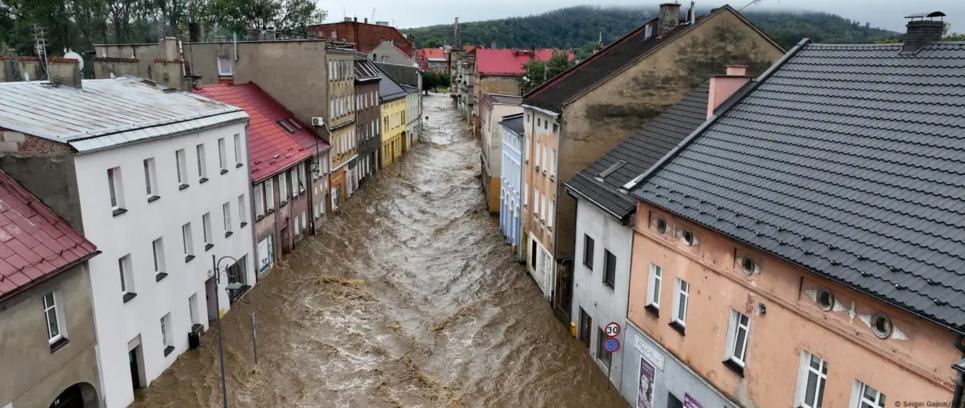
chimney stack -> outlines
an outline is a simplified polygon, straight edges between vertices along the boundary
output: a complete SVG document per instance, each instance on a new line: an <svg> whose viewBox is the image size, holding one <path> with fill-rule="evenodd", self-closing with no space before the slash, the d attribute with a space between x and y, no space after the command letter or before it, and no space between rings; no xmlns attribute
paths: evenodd
<svg viewBox="0 0 965 408"><path fill-rule="evenodd" d="M943 12L937 11L936 12L916 14L904 17L909 20L906 26L906 34L901 53L915 53L931 42L941 41L944 28L944 22L942 18L946 16Z"/></svg>
<svg viewBox="0 0 965 408"><path fill-rule="evenodd" d="M50 81L78 88L82 88L82 78L79 66L79 60L60 57L52 57L48 59L47 69Z"/></svg>
<svg viewBox="0 0 965 408"><path fill-rule="evenodd" d="M718 75L712 76L710 80L707 113L707 118L713 116L714 110L743 86L750 81L751 76L746 74L746 66L740 65L731 65L727 67L726 75Z"/></svg>
<svg viewBox="0 0 965 408"><path fill-rule="evenodd" d="M22 56L17 58L17 67L23 81L33 81L42 79L42 68L38 57L30 56Z"/></svg>
<svg viewBox="0 0 965 408"><path fill-rule="evenodd" d="M0 82L13 82L13 69L10 59L12 58L5 56L0 56Z"/></svg>
<svg viewBox="0 0 965 408"><path fill-rule="evenodd" d="M362 21L366 24L368 24L368 18L364 18L364 21Z"/></svg>
<svg viewBox="0 0 965 408"><path fill-rule="evenodd" d="M200 43L204 41L204 36L202 23L198 22L188 22L189 39L190 43Z"/></svg>
<svg viewBox="0 0 965 408"><path fill-rule="evenodd" d="M660 5L658 29L657 35L662 35L676 27L679 23L680 17L680 9L681 5L676 3L665 3Z"/></svg>
<svg viewBox="0 0 965 408"><path fill-rule="evenodd" d="M169 60L173 60L180 59L178 48L177 39L173 37L165 37L161 39L161 44L164 50L164 59Z"/></svg>

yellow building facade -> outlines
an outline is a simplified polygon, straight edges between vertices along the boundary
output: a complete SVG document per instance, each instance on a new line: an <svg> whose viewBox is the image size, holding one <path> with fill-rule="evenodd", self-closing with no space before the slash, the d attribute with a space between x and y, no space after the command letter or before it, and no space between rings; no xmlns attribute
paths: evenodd
<svg viewBox="0 0 965 408"><path fill-rule="evenodd" d="M329 99L329 105L327 122L330 133L330 143L332 147L330 153L332 170L330 176L331 211L336 212L352 192L357 183L351 162L357 158L357 136L355 132L355 127L356 98L354 92L354 53L343 50L328 50L327 54L328 64L328 76L327 87Z"/></svg>
<svg viewBox="0 0 965 408"><path fill-rule="evenodd" d="M381 104L382 130L382 139L381 162L383 167L396 162L402 155L402 151L404 140L406 127L405 120L405 100L404 95L396 99L385 101Z"/></svg>

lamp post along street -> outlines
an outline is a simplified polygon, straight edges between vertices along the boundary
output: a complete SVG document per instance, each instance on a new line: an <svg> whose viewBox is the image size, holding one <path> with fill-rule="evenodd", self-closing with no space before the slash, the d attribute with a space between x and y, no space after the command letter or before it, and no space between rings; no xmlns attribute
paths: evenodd
<svg viewBox="0 0 965 408"><path fill-rule="evenodd" d="M215 291L216 305L218 317L218 329L220 366L221 372L221 382L223 398L223 408L228 408L228 400L226 388L224 355L222 317L220 301L220 279L221 273L219 270L219 263L225 259L230 259L237 263L235 258L228 256L224 256L218 260L215 255L212 255L213 271L215 282ZM225 289L232 289L232 285L237 285L239 289L241 284L231 283L229 282ZM228 274L226 269L226 275Z"/></svg>

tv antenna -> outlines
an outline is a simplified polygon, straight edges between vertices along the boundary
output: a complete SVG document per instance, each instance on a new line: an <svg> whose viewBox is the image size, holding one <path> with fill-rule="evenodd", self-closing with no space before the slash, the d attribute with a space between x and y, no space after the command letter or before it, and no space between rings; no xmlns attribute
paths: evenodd
<svg viewBox="0 0 965 408"><path fill-rule="evenodd" d="M45 76L49 77L49 73L47 69L47 62L46 43L44 27L38 24L33 24L32 26L33 36L35 44L35 51L41 63L40 64L44 69Z"/></svg>

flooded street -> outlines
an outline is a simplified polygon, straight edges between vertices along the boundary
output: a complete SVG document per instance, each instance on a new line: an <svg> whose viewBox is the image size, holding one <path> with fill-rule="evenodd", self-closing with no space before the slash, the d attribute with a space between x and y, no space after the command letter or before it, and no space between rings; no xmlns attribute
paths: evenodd
<svg viewBox="0 0 965 408"><path fill-rule="evenodd" d="M487 214L479 181L479 147L445 95L424 96L425 116L429 116L422 139L400 162L380 172L349 200L342 215L330 218L320 234L302 242L265 276L247 297L234 306L224 320L227 384L230 407L627 407L616 390L607 388L606 379L583 347L554 316L498 230L498 218ZM214 326L206 334L200 349L185 353L131 405L138 408L185 407L221 407L217 331ZM254 364L251 341L250 313L257 313L258 366Z"/></svg>

